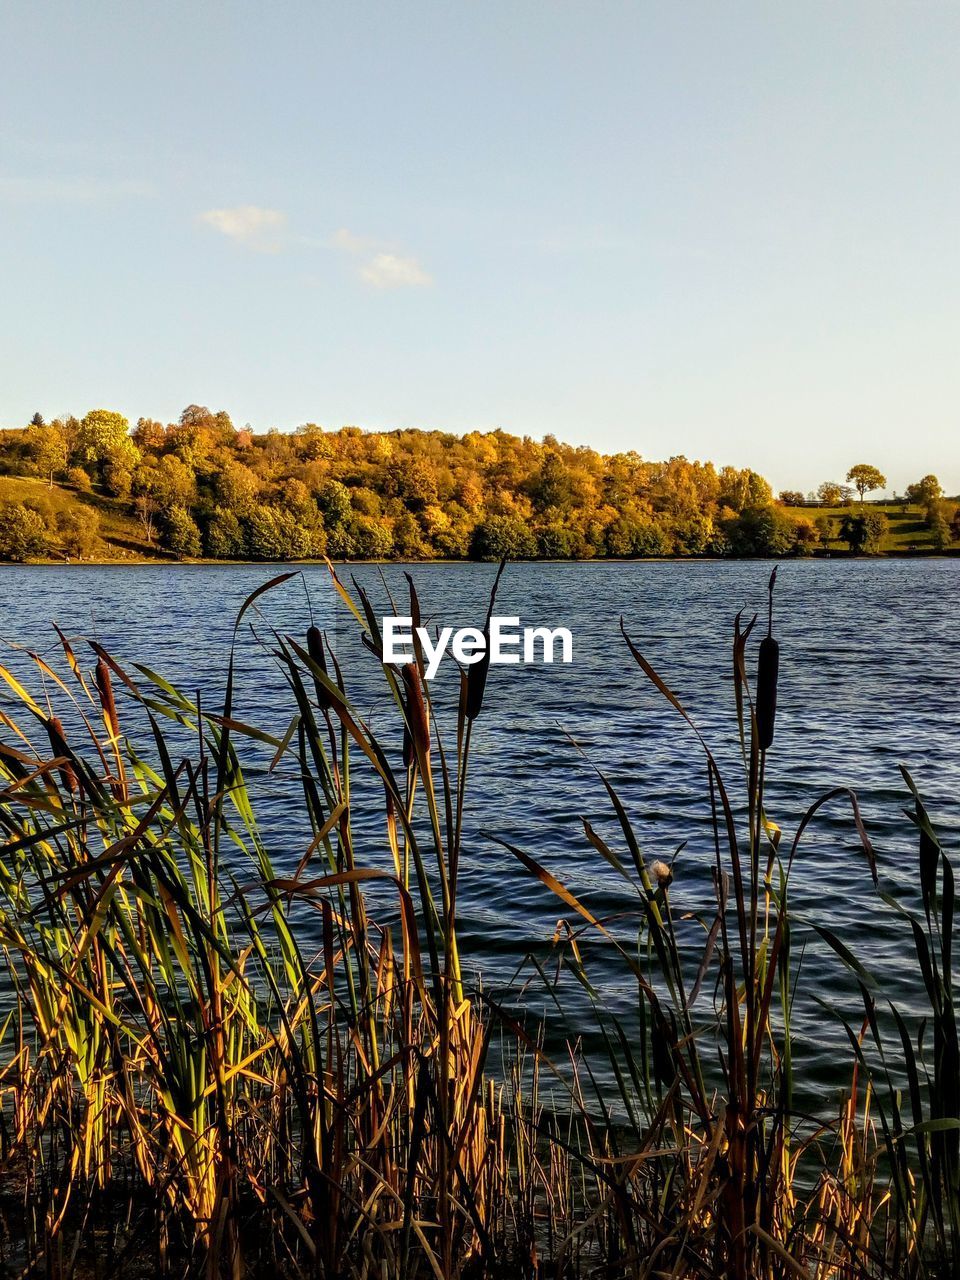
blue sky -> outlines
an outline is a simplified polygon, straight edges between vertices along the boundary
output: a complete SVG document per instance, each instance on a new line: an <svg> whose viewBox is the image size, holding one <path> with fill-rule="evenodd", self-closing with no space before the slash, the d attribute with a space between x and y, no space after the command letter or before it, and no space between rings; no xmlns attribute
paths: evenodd
<svg viewBox="0 0 960 1280"><path fill-rule="evenodd" d="M0 423L102 406L171 420L191 401L228 410L238 424L289 429L302 422L505 430L661 457L678 454L758 467L778 486L810 488L861 460L878 464L896 488L931 470L959 492L960 316L960 9L953 3L846 2L466 3L62 3L6 2L0 87Z"/></svg>

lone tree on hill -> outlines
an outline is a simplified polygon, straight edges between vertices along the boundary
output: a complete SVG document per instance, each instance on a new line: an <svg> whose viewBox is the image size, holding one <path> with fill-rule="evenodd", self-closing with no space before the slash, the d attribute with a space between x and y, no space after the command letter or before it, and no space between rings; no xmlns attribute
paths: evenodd
<svg viewBox="0 0 960 1280"><path fill-rule="evenodd" d="M885 477L876 467L866 464L856 464L848 471L846 479L853 484L860 496L860 505L863 506L865 493L871 491L884 488L887 482Z"/></svg>

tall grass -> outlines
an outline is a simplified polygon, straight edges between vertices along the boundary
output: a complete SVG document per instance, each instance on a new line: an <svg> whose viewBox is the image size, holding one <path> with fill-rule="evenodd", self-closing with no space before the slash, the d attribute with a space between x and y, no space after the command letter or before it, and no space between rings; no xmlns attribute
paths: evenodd
<svg viewBox="0 0 960 1280"><path fill-rule="evenodd" d="M216 711L141 665L128 670L95 643L88 663L61 635L62 663L34 655L41 694L0 668L9 693L0 715L0 933L12 995L0 1038L2 1193L9 1265L37 1275L169 1274L346 1277L869 1277L953 1274L958 1234L958 1055L952 979L953 880L949 862L915 790L912 815L920 834L921 914L907 916L932 1014L919 1036L904 1013L878 1016L879 983L821 922L822 936L860 983L862 1014L846 1012L851 1051L836 1112L811 1116L796 1105L791 1027L799 986L789 891L799 844L822 804L845 797L873 880L877 863L853 794L838 791L814 803L787 844L765 807L765 773L775 734L777 669L771 605L755 700L748 675L753 622L736 621L732 663L743 765L742 796L735 795L681 703L624 631L625 652L672 707L704 756L712 818L713 899L700 910L697 954L673 903L672 866L648 861L623 801L604 774L611 830L583 821L585 842L617 875L639 923L634 937L579 898L512 833L493 833L562 906L556 956L597 1006L596 1029L606 1053L548 1054L530 1005L485 998L465 976L456 915L472 742L484 729L485 664L462 671L458 710L445 718L432 703L421 652L402 670L381 667L398 740L365 722L326 636L272 634L266 646L289 687L290 719L268 731L241 718L232 651ZM275 866L243 764L256 750L297 781L308 839ZM346 611L380 658L379 618L370 598L335 581ZM619 972L636 995L631 1018L611 1015L596 993ZM357 831L375 818L384 858L374 867L357 860ZM372 886L396 904L378 920L367 904ZM239 611L235 635L260 596L290 575L267 582ZM421 606L411 583L409 612L417 623Z"/></svg>

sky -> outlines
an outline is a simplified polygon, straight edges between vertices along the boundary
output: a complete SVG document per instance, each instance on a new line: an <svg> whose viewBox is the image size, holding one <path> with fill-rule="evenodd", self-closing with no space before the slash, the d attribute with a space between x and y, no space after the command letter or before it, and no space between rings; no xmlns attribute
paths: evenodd
<svg viewBox="0 0 960 1280"><path fill-rule="evenodd" d="M878 465L895 491L930 471L960 493L960 74L960 5L932 0L805 0L801 5L721 0L387 3L133 3L6 0L0 22L0 425L103 407L173 421L190 402L228 411L237 425L287 430L303 424L503 430L658 458L680 455L757 468L778 488L810 489L863 461Z"/></svg>

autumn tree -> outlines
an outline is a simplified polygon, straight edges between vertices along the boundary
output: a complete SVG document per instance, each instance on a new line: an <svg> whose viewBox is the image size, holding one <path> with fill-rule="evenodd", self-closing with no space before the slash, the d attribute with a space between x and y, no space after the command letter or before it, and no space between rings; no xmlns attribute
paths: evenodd
<svg viewBox="0 0 960 1280"><path fill-rule="evenodd" d="M851 492L838 482L825 481L818 487L816 495L821 504L828 507L839 505Z"/></svg>
<svg viewBox="0 0 960 1280"><path fill-rule="evenodd" d="M91 507L78 505L57 512L55 522L57 532L62 550L68 558L83 559L89 558L97 548L99 541L98 535L100 520L98 512Z"/></svg>
<svg viewBox="0 0 960 1280"><path fill-rule="evenodd" d="M61 424L57 423L46 425L33 422L26 432L25 441L34 467L38 475L47 479L48 487L52 488L56 477L66 471L68 463L68 443L66 433Z"/></svg>
<svg viewBox="0 0 960 1280"><path fill-rule="evenodd" d="M144 453L158 453L164 448L167 438L167 428L160 422L151 418L140 417L133 431L131 437L137 447Z"/></svg>
<svg viewBox="0 0 960 1280"><path fill-rule="evenodd" d="M860 497L860 504L863 508L865 494L885 487L887 482L886 477L874 466L867 464L855 464L847 473L846 480L853 485Z"/></svg>
<svg viewBox="0 0 960 1280"><path fill-rule="evenodd" d="M739 513L749 508L758 508L766 506L773 500L772 488L764 478L750 469L739 469L727 466L722 468L719 474L719 484L718 501L720 505Z"/></svg>
<svg viewBox="0 0 960 1280"><path fill-rule="evenodd" d="M907 502L925 508L940 501L943 495L943 491L938 479L934 474L928 474L918 481L907 486L904 495Z"/></svg>
<svg viewBox="0 0 960 1280"><path fill-rule="evenodd" d="M104 409L94 409L87 413L77 426L73 446L74 457L83 465L94 468L101 484L106 485L108 477L112 470L114 487L120 485L119 476L130 474L140 459L140 451L129 436L129 424L126 418L116 412Z"/></svg>
<svg viewBox="0 0 960 1280"><path fill-rule="evenodd" d="M0 560L20 562L43 555L49 550L49 531L42 514L30 505L20 502L5 502L0 505Z"/></svg>

